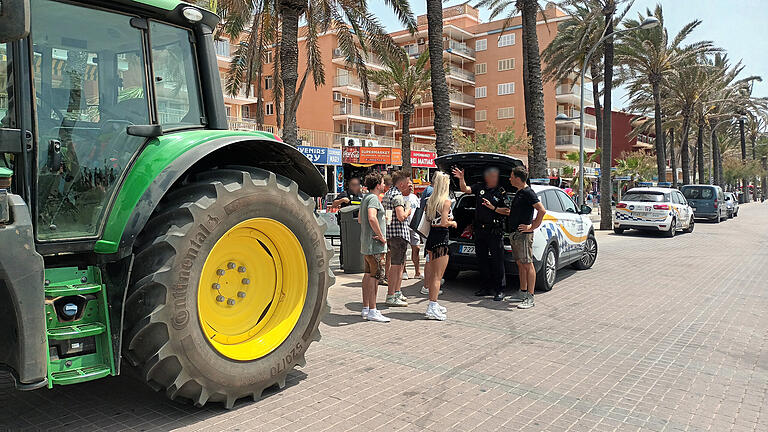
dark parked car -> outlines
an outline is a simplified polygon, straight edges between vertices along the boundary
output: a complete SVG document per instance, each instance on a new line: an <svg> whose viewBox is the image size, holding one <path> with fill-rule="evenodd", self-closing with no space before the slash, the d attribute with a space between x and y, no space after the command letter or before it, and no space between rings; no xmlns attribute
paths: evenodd
<svg viewBox="0 0 768 432"><path fill-rule="evenodd" d="M695 218L712 220L717 223L728 218L728 212L724 192L719 186L711 185L686 185L681 188L683 194L694 211Z"/></svg>

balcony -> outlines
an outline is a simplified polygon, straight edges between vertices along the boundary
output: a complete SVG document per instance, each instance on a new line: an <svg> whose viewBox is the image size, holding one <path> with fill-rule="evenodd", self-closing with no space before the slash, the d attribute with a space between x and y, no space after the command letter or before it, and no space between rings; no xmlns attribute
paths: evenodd
<svg viewBox="0 0 768 432"><path fill-rule="evenodd" d="M556 120L556 125L561 126L571 126L575 128L579 128L579 118L581 111L574 109L569 110L558 110L558 114L565 114L570 119ZM596 127L596 118L594 115L584 112L584 119L585 127L593 129L597 128Z"/></svg>
<svg viewBox="0 0 768 432"><path fill-rule="evenodd" d="M449 81L458 81L458 85L465 84L475 84L475 74L464 69L451 65L448 69L448 73L446 77Z"/></svg>
<svg viewBox="0 0 768 432"><path fill-rule="evenodd" d="M265 125L259 126L255 119L244 118L228 117L228 126L230 130L247 131L262 131L271 133L275 133L276 130L274 126L270 125Z"/></svg>
<svg viewBox="0 0 768 432"><path fill-rule="evenodd" d="M334 104L333 120L345 120L349 119L369 122L374 123L390 125L394 126L396 124L394 112L381 110L373 108L362 107L356 104Z"/></svg>
<svg viewBox="0 0 768 432"><path fill-rule="evenodd" d="M634 146L640 149L651 149L655 147L655 138L649 136L644 134L639 134L636 139Z"/></svg>
<svg viewBox="0 0 768 432"><path fill-rule="evenodd" d="M463 129L474 130L475 126L474 121L475 120L454 114L452 114L451 118L453 127L457 127Z"/></svg>
<svg viewBox="0 0 768 432"><path fill-rule="evenodd" d="M378 56L372 53L367 54L369 55L363 55L364 62L366 66L373 69L377 69L381 70L386 68L383 60ZM335 48L332 53L332 59L333 63L343 66L350 66L351 62L349 62L347 57L343 53L341 49Z"/></svg>
<svg viewBox="0 0 768 432"><path fill-rule="evenodd" d="M580 144L580 137L576 135L557 135L556 138L555 149L558 151L567 151L569 152L574 151L578 152ZM596 149L596 140L593 138L584 137L584 151L587 153L593 153Z"/></svg>
<svg viewBox="0 0 768 432"><path fill-rule="evenodd" d="M421 117L411 118L408 128L417 130L420 129L425 129L434 128L434 116L425 116ZM474 119L467 118L456 114L452 114L451 119L452 127L475 131ZM398 131L402 130L402 126L398 124Z"/></svg>
<svg viewBox="0 0 768 432"><path fill-rule="evenodd" d="M464 43L456 41L452 39L444 40L444 50L449 53L456 54L464 57L470 60L475 60L475 50L471 48Z"/></svg>
<svg viewBox="0 0 768 432"><path fill-rule="evenodd" d="M558 103L564 103L580 107L580 97L581 89L580 85L572 84L561 84L556 87L556 99ZM588 89L585 89L584 97L586 106L593 106L594 104L592 91Z"/></svg>

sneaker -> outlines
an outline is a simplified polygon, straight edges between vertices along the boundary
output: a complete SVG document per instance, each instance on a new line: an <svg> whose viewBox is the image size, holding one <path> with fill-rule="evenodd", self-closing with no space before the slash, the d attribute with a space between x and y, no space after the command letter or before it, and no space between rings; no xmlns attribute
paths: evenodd
<svg viewBox="0 0 768 432"><path fill-rule="evenodd" d="M402 292L403 291L397 291L395 294L396 297L401 300L407 303L408 299Z"/></svg>
<svg viewBox="0 0 768 432"><path fill-rule="evenodd" d="M379 322L390 322L391 320L383 315L382 315L380 311L376 310L371 310L368 315L367 318L368 321Z"/></svg>
<svg viewBox="0 0 768 432"><path fill-rule="evenodd" d="M400 299L400 298L393 294L394 295L387 295L386 300L386 304L387 306L398 307L404 307L409 306L407 302Z"/></svg>
<svg viewBox="0 0 768 432"><path fill-rule="evenodd" d="M517 290L514 294L504 297L504 301L515 303L516 302L522 302L527 296L527 291L523 291Z"/></svg>
<svg viewBox="0 0 768 432"><path fill-rule="evenodd" d="M444 306L437 304L437 308L444 314L448 311L447 310Z"/></svg>
<svg viewBox="0 0 768 432"><path fill-rule="evenodd" d="M447 318L445 312L441 311L438 307L431 307L429 305L425 314L426 319L431 320L436 320L443 321Z"/></svg>
<svg viewBox="0 0 768 432"><path fill-rule="evenodd" d="M402 276L402 280L406 280L410 279L409 275L408 275L407 271L404 271Z"/></svg>
<svg viewBox="0 0 768 432"><path fill-rule="evenodd" d="M386 278L384 278L379 281L379 285L381 285L388 286L388 282Z"/></svg>
<svg viewBox="0 0 768 432"><path fill-rule="evenodd" d="M495 301L502 301L504 297L504 295L503 291L501 291L496 293L493 299Z"/></svg>
<svg viewBox="0 0 768 432"><path fill-rule="evenodd" d="M363 319L367 319L367 317L369 312L368 310L364 310L361 312L361 316Z"/></svg>
<svg viewBox="0 0 768 432"><path fill-rule="evenodd" d="M414 277L414 278L419 280L423 280L424 278L422 274L416 274Z"/></svg>
<svg viewBox="0 0 768 432"><path fill-rule="evenodd" d="M517 307L517 308L522 309L526 309L534 307L534 296L528 293L525 298Z"/></svg>
<svg viewBox="0 0 768 432"><path fill-rule="evenodd" d="M420 291L421 294L424 295L429 295L429 291L428 288L423 286ZM443 289L439 290L439 295L443 294Z"/></svg>

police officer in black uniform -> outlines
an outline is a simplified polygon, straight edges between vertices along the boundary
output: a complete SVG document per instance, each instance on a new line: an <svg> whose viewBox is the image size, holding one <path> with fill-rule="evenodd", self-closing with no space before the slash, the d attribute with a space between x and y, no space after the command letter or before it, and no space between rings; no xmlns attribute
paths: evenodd
<svg viewBox="0 0 768 432"><path fill-rule="evenodd" d="M499 183L499 169L495 167L489 167L484 170L484 182L466 186L463 169L453 168L452 172L459 180L461 192L474 194L476 200L474 221L473 228L476 253L480 270L486 279L486 283L474 294L479 296L494 295L494 300L499 301L503 300L505 280L504 276L503 219L509 212L504 197L505 192Z"/></svg>

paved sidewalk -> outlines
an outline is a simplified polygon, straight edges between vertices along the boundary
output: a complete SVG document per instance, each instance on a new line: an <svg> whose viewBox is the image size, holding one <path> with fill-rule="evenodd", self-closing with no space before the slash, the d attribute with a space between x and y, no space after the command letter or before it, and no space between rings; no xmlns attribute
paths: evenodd
<svg viewBox="0 0 768 432"><path fill-rule="evenodd" d="M30 392L0 391L0 430L124 430L355 431L622 431L768 431L768 204L745 204L738 218L717 224L698 222L694 234L682 234L671 239L631 231L622 236L598 231L599 258L590 271L563 270L552 292L537 294L535 308L525 311L471 295L479 282L475 273L462 274L458 281L448 283L440 302L448 308L448 322L424 321L426 299L418 293L421 283L409 280L405 293L411 297L411 306L383 311L394 321L384 325L360 320L360 276L339 274L330 295L331 312L321 327L324 338L309 349L306 367L291 374L286 388L257 403L242 401L229 411L215 405L200 409L167 400L126 376L74 386Z"/></svg>

